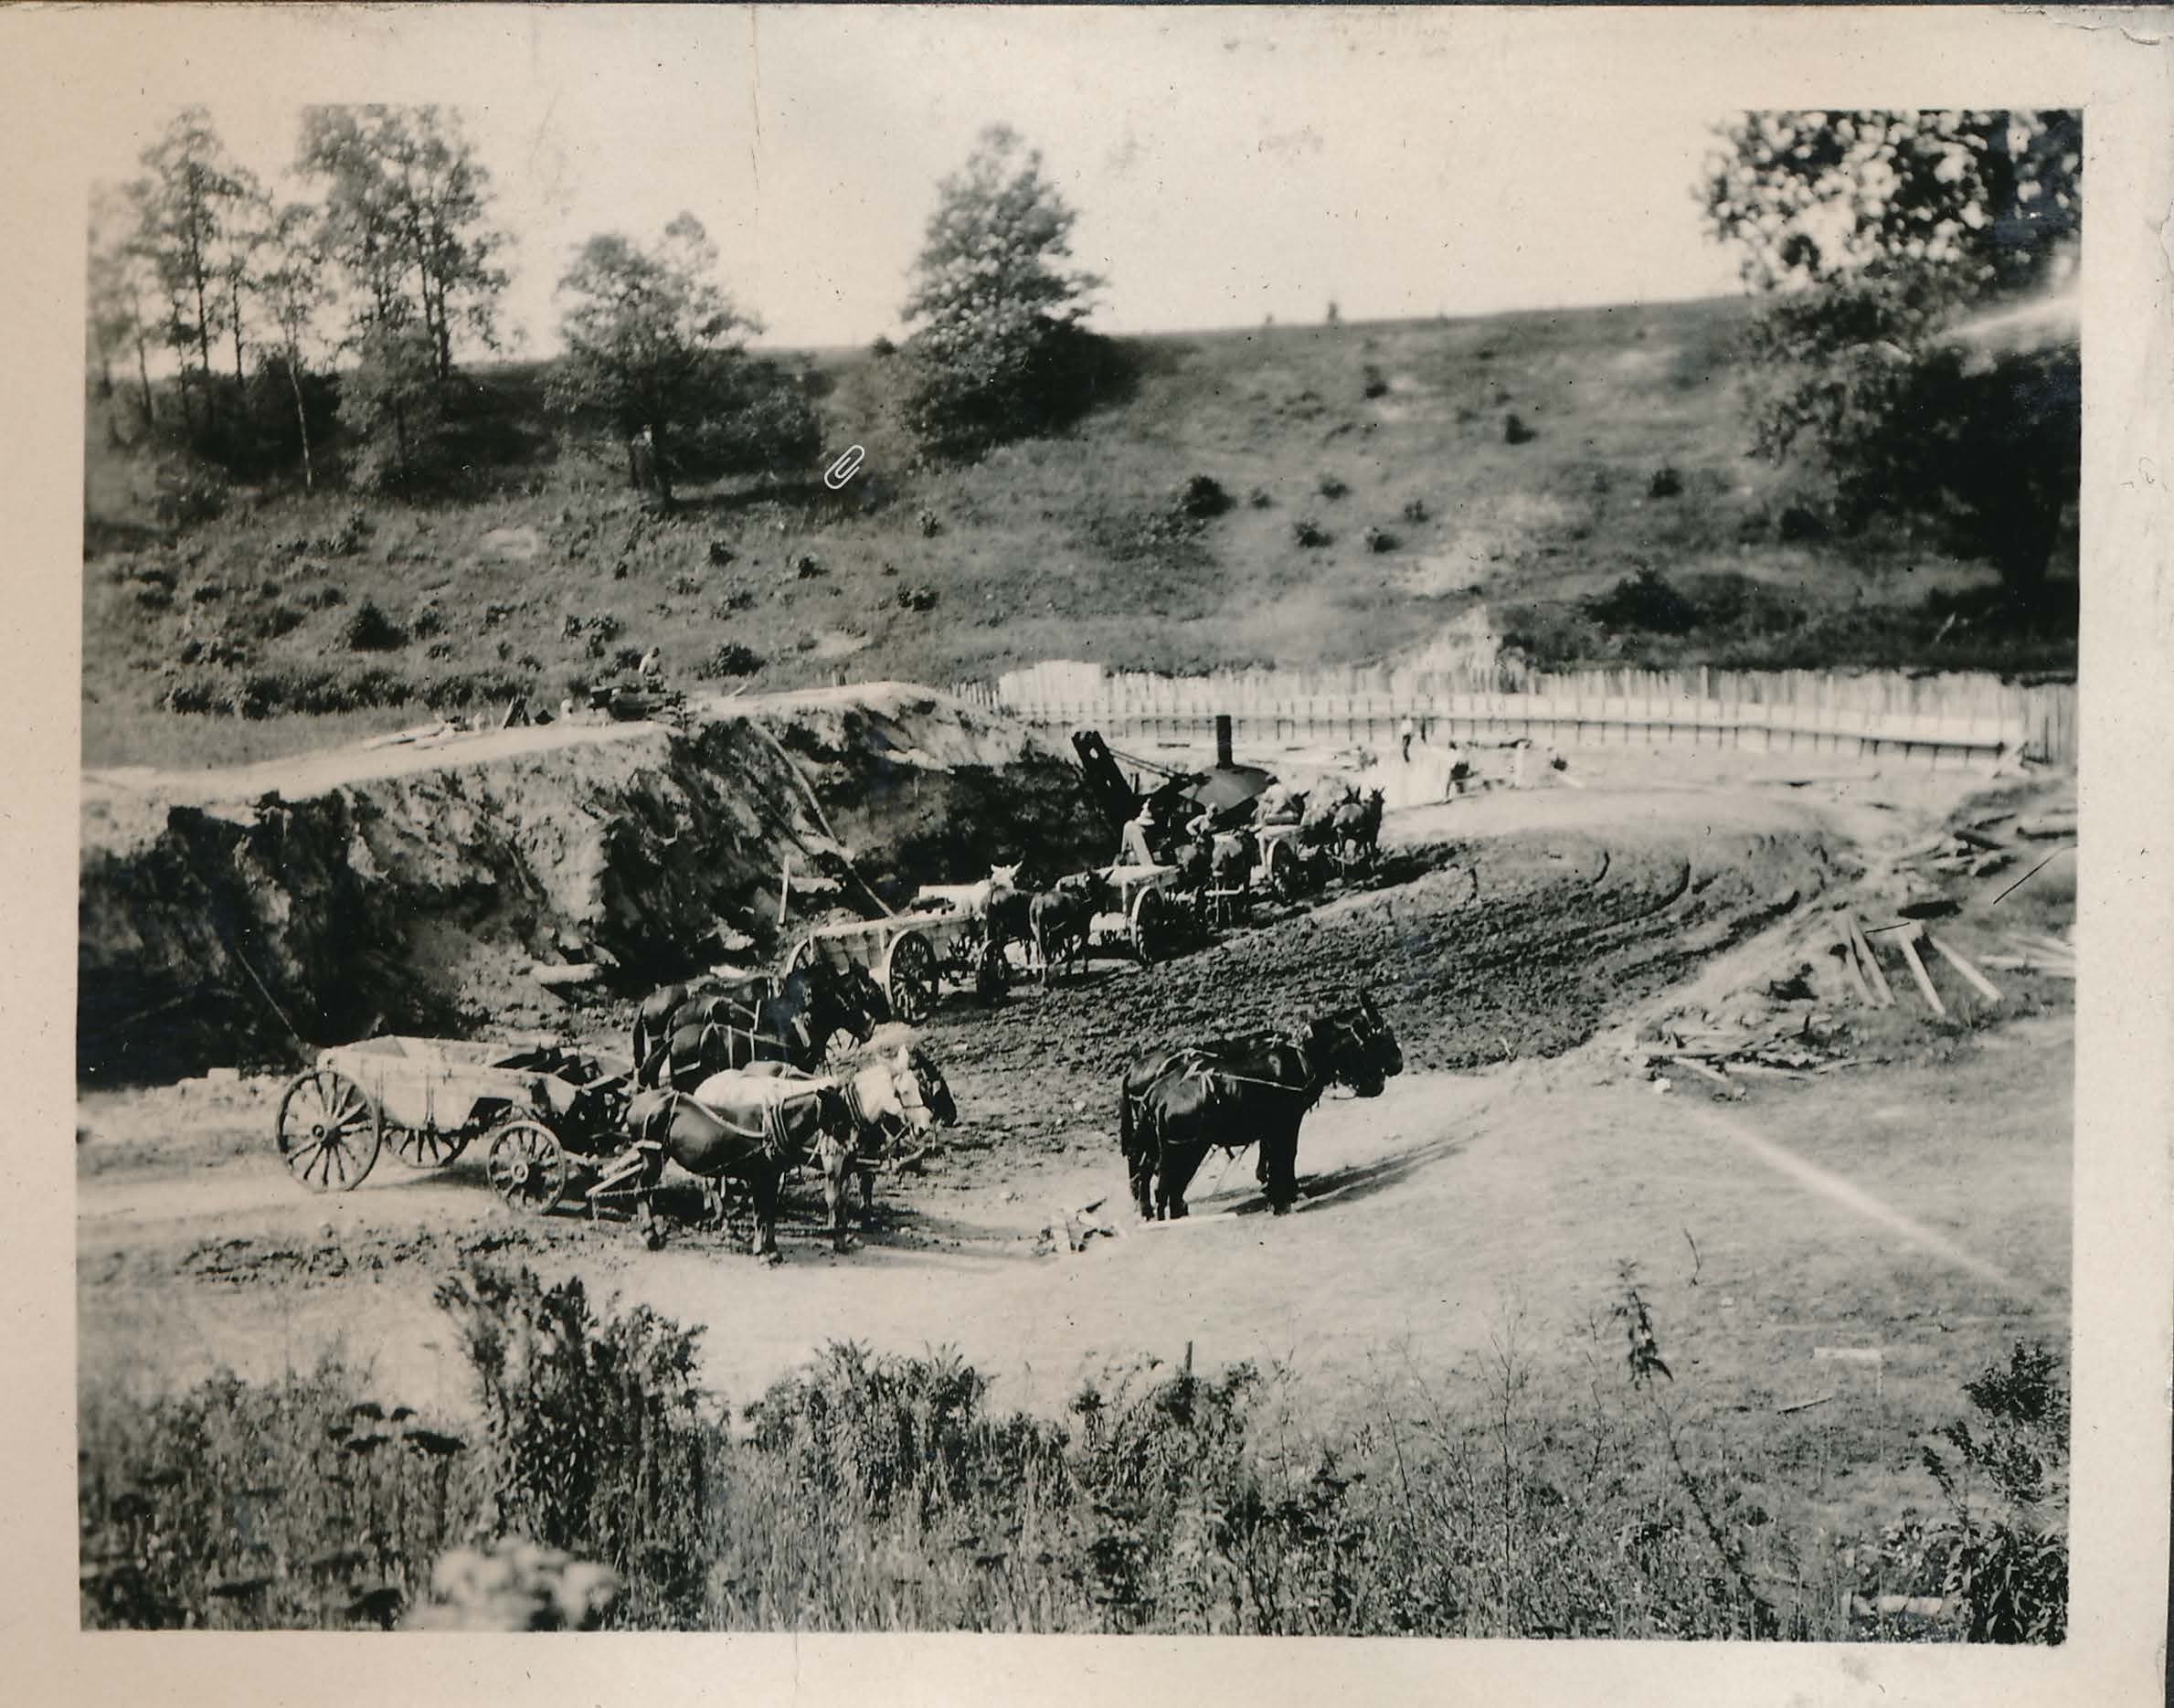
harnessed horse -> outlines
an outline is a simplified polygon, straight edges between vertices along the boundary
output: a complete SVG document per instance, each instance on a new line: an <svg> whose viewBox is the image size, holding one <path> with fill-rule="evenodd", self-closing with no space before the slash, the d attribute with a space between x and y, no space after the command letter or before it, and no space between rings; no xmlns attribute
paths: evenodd
<svg viewBox="0 0 2174 1708"><path fill-rule="evenodd" d="M723 1182L735 1179L749 1186L756 1215L750 1251L758 1257L779 1261L774 1230L779 1190L785 1174L811 1159L822 1172L834 1251L845 1249L843 1188L854 1152L853 1119L834 1080L797 1081L737 1072L713 1075L692 1093L655 1087L636 1094L629 1111L627 1127L642 1168L636 1191L644 1232L653 1231L652 1193L669 1160L703 1182L717 1223L724 1221Z"/></svg>
<svg viewBox="0 0 2174 1708"><path fill-rule="evenodd" d="M1393 1032L1370 996L1362 992L1356 1003L1311 1021L1293 1037L1259 1034L1142 1056L1127 1070L1120 1086L1120 1140L1136 1207L1143 1219L1179 1219L1187 1215L1184 1193L1209 1149L1220 1147L1233 1153L1257 1142L1260 1150L1259 1174L1273 1211L1283 1215L1296 1194L1295 1155L1300 1122L1331 1084L1344 1083L1363 1098L1380 1095L1387 1078L1402 1071L1402 1055Z"/></svg>
<svg viewBox="0 0 2174 1708"><path fill-rule="evenodd" d="M758 1063L741 1071L748 1077L768 1077L790 1085L834 1086L843 1099L858 1140L850 1161L861 1178L863 1225L872 1215L874 1177L880 1167L900 1165L899 1144L908 1134L918 1137L937 1126L956 1124L957 1106L940 1069L917 1045L901 1045L842 1076L817 1076L779 1062Z"/></svg>
<svg viewBox="0 0 2174 1708"><path fill-rule="evenodd" d="M843 970L820 960L776 980L764 979L764 989L750 1001L736 994L697 996L679 1003L663 1030L648 1034L640 1017L635 1031L638 1051L646 1041L647 1054L637 1054L636 1082L644 1087L666 1086L685 1088L713 1074L766 1060L786 1061L811 1070L823 1059L830 1038L842 1030L864 1043L886 1013L888 1005L864 969Z"/></svg>

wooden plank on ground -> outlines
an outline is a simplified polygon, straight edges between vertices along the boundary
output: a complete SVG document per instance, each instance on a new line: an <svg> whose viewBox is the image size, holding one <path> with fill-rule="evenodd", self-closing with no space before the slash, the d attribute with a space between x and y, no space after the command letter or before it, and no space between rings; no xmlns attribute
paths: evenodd
<svg viewBox="0 0 2174 1708"><path fill-rule="evenodd" d="M1853 912L1845 912L1843 917L1867 975L1882 1007L1893 1006L1894 1000L1893 995L1869 940Z"/></svg>
<svg viewBox="0 0 2174 1708"><path fill-rule="evenodd" d="M1965 957L1928 932L1925 934L1925 941L1959 974L1989 1002L1999 1003L2003 1000L2001 992Z"/></svg>
<svg viewBox="0 0 2174 1708"><path fill-rule="evenodd" d="M1915 940L1922 932L1914 927L1910 929L1895 933L1895 939L1921 993L1936 1015L1945 1016L1947 1012L1916 952Z"/></svg>

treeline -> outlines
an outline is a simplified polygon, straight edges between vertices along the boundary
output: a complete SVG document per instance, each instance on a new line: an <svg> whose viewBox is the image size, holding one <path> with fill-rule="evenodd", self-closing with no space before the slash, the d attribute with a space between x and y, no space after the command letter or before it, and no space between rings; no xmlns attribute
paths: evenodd
<svg viewBox="0 0 2174 1708"><path fill-rule="evenodd" d="M472 464L489 399L460 369L463 353L498 352L508 235L493 216L493 179L455 114L436 105L305 108L292 168L304 196L284 200L231 155L203 108L184 109L141 157L142 175L95 196L90 237L88 362L112 444L150 437L245 479L295 468L312 487L326 473L324 445L336 428L345 480L361 488L414 490ZM555 418L623 445L630 480L669 502L674 482L806 462L822 440L812 376L749 354L746 341L762 327L718 282L719 255L698 220L684 213L647 245L617 232L592 236L558 282L564 356L552 365L545 394ZM1057 423L1114 391L1113 348L1081 327L1096 279L1065 271L1073 216L1015 134L987 132L963 172L944 181L902 317L910 327L904 413L926 451L943 455ZM154 387L154 351L174 379Z"/></svg>

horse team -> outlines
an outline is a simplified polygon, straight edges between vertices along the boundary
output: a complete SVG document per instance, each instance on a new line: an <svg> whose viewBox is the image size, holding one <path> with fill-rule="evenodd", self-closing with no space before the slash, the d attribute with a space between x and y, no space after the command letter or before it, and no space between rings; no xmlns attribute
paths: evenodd
<svg viewBox="0 0 2174 1708"><path fill-rule="evenodd" d="M701 1181L714 1219L723 1221L727 1183L742 1187L754 1203L753 1252L776 1261L775 1220L779 1186L788 1173L811 1164L821 1179L834 1248L844 1249L849 1182L859 1174L864 1222L871 1210L874 1175L905 1137L957 1121L957 1109L939 1067L917 1045L901 1045L846 1071L825 1072L842 1037L863 1045L890 1014L882 990L863 968L819 960L788 973L721 976L659 990L641 1005L633 1025L634 1088L628 1119L634 1147L628 1167L644 1225L651 1229L650 1195L669 1161ZM1275 1214L1289 1211L1297 1195L1295 1163L1299 1124L1332 1085L1374 1098L1404 1065L1395 1034L1373 998L1363 992L1288 1034L1260 1033L1150 1052L1130 1062L1120 1077L1118 1128L1132 1200L1143 1220L1185 1217L1187 1188L1209 1151L1257 1151L1257 1178ZM924 890L924 898L981 917L996 953L1013 940L1032 944L1045 986L1087 949L1093 919L1115 903L1110 877L1098 871L1071 875L1034 893L1019 886L1019 865L995 867L981 884ZM1200 891L1247 882L1258 849L1249 830L1195 835L1182 857L1201 864L1192 881ZM1371 844L1380 828L1381 797L1362 801L1354 792L1316 805L1326 833Z"/></svg>

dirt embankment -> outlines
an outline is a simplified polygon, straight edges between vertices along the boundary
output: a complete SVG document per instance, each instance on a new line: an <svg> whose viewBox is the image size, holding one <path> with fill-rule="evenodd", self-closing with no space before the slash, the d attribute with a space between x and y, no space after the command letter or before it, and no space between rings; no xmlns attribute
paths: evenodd
<svg viewBox="0 0 2174 1708"><path fill-rule="evenodd" d="M797 916L811 904L875 912L871 891L895 905L921 882L978 875L993 851L1068 870L1107 841L1066 758L1043 739L925 690L885 685L708 705L685 733L644 725L511 731L422 749L354 751L239 773L91 777L85 790L80 905L78 1070L88 1084L176 1077L220 1063L292 1057L297 1048L384 1031L459 1031L481 1023L554 1025L556 1001L526 976L532 964L599 964L631 991L721 958L722 933L748 932L758 955L773 952L779 871L792 859Z"/></svg>

